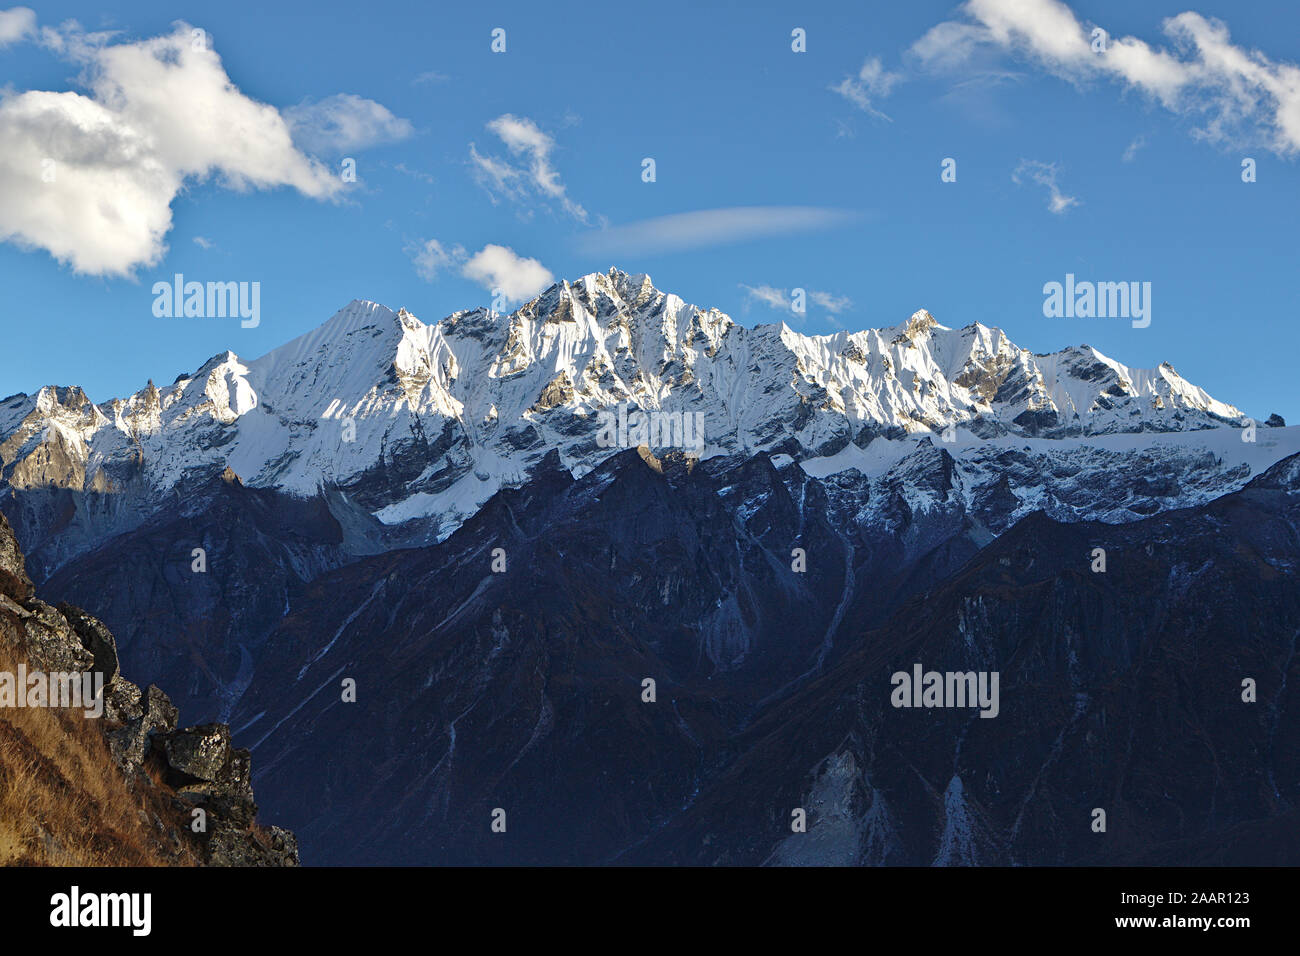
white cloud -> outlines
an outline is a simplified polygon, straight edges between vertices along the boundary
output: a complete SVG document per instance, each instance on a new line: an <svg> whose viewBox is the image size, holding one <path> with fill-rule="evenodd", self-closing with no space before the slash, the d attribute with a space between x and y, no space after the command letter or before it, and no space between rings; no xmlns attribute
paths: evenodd
<svg viewBox="0 0 1300 956"><path fill-rule="evenodd" d="M419 74L412 80L412 85L440 83L449 80L449 75L436 71L427 71Z"/></svg>
<svg viewBox="0 0 1300 956"><path fill-rule="evenodd" d="M412 135L413 127L408 120L397 117L379 103L353 94L338 94L316 102L308 101L283 111L295 144L305 151L316 154L334 153L339 155L377 145L402 141Z"/></svg>
<svg viewBox="0 0 1300 956"><path fill-rule="evenodd" d="M1260 143L1283 156L1300 152L1300 66L1274 61L1258 51L1233 45L1226 23L1189 11L1164 20L1161 26L1174 49L1157 49L1137 37L1108 38L1104 52L1093 51L1093 24L1080 22L1070 8L1059 0L969 0L961 8L967 22L942 22L914 43L910 51L929 67L953 68L973 58L977 51L993 49L1018 55L1077 85L1094 78L1111 79L1142 92L1177 115L1206 117L1196 135L1222 143Z"/></svg>
<svg viewBox="0 0 1300 956"><path fill-rule="evenodd" d="M458 244L447 246L435 238L408 244L406 251L421 278L431 282L447 269L456 269L461 276L512 302L520 302L530 298L554 283L553 275L536 259L521 257L510 248L490 243L470 257L464 247Z"/></svg>
<svg viewBox="0 0 1300 956"><path fill-rule="evenodd" d="M0 11L0 48L16 43L36 35L37 20L34 11L25 7L15 7L8 10Z"/></svg>
<svg viewBox="0 0 1300 956"><path fill-rule="evenodd" d="M951 22L942 22L934 27L913 44L909 52L919 60L922 68L934 71L957 69L974 59L977 53L992 43L987 29L979 25Z"/></svg>
<svg viewBox="0 0 1300 956"><path fill-rule="evenodd" d="M1137 154L1145 145L1145 138L1139 134L1126 148L1122 156L1123 162L1132 162L1135 158Z"/></svg>
<svg viewBox="0 0 1300 956"><path fill-rule="evenodd" d="M180 22L169 35L118 45L67 29L49 34L60 38L59 49L82 64L88 93L31 91L0 94L0 240L45 250L80 273L121 276L157 263L166 252L165 238L172 225L171 202L187 183L216 176L224 187L240 190L289 186L316 200L334 197L343 186L328 168L295 149L286 120L275 108L247 97L232 83L215 51L192 41L192 27Z"/></svg>
<svg viewBox="0 0 1300 956"><path fill-rule="evenodd" d="M206 251L211 249L214 245L212 241L202 236L195 236L193 239L194 244Z"/></svg>
<svg viewBox="0 0 1300 956"><path fill-rule="evenodd" d="M755 287L742 284L740 286L745 292L747 302L755 302L780 311L790 311L792 304L791 300L786 290L766 285Z"/></svg>
<svg viewBox="0 0 1300 956"><path fill-rule="evenodd" d="M830 90L843 96L856 106L871 115L888 120L888 116L878 110L874 104L876 100L888 97L893 87L902 79L901 74L891 73L883 68L878 57L871 57L864 62L856 77L848 76Z"/></svg>
<svg viewBox="0 0 1300 956"><path fill-rule="evenodd" d="M461 271L463 276L495 294L499 293L512 302L520 302L532 297L553 284L555 278L538 260L519 256L512 249L494 244L488 244L465 263Z"/></svg>
<svg viewBox="0 0 1300 956"><path fill-rule="evenodd" d="M735 207L679 213L594 231L583 237L582 244L589 252L640 255L700 248L738 241L826 229L852 221L855 217L853 213L821 207L785 206Z"/></svg>
<svg viewBox="0 0 1300 956"><path fill-rule="evenodd" d="M487 128L501 139L514 157L524 160L526 166L517 166L504 159L480 154L474 144L470 143L470 153L476 177L492 193L502 193L517 201L525 200L530 193L540 195L543 199L558 202L567 213L584 224L588 222L588 212L570 198L550 158L556 147L554 139L539 128L531 119L505 114L488 123Z"/></svg>
<svg viewBox="0 0 1300 956"><path fill-rule="evenodd" d="M470 154L475 177L488 192L494 204L497 200L496 194L501 193L512 199L517 200L524 198L525 192L520 183L524 172L504 161L491 156L484 156L478 152L475 144L470 143Z"/></svg>
<svg viewBox="0 0 1300 956"><path fill-rule="evenodd" d="M752 286L741 284L740 288L744 290L747 303L757 303L779 311L791 311L793 307L793 292L768 285ZM809 300L831 315L836 315L852 306L852 302L848 297L836 295L825 291L811 290L806 293Z"/></svg>
<svg viewBox="0 0 1300 956"><path fill-rule="evenodd" d="M814 303L831 314L836 315L852 307L852 300L846 296L837 296L831 293L822 291L813 291L808 294Z"/></svg>
<svg viewBox="0 0 1300 956"><path fill-rule="evenodd" d="M446 268L463 262L465 258L465 250L457 244L449 249L435 239L430 239L422 242L408 245L407 252L415 265L417 274L426 281L432 282Z"/></svg>
<svg viewBox="0 0 1300 956"><path fill-rule="evenodd" d="M1058 169L1056 165L1034 160L1022 160L1012 174L1013 181L1020 185L1027 179L1048 189L1049 195L1048 210L1054 214L1060 215L1072 207L1079 205L1080 201L1075 197L1063 194L1057 183Z"/></svg>

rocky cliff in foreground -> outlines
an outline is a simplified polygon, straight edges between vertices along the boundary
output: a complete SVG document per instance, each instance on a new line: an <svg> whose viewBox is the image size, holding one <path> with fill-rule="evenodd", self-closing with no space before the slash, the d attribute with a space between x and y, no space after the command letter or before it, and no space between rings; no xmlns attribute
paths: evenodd
<svg viewBox="0 0 1300 956"><path fill-rule="evenodd" d="M221 723L179 728L177 708L156 685L143 690L120 674L115 638L100 621L71 604L52 606L36 598L20 548L6 520L0 515L0 865L153 865L292 866L298 863L296 838L278 827L257 827L248 751L231 748L229 728ZM20 676L38 674L102 675L102 703L82 701L79 707L15 706L19 696L28 701L31 685Z"/></svg>

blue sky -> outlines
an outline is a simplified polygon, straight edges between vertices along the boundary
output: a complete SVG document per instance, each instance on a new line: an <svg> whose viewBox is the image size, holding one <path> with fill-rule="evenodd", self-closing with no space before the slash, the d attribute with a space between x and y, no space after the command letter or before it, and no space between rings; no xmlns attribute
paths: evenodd
<svg viewBox="0 0 1300 956"><path fill-rule="evenodd" d="M975 0L971 4L584 4L136 3L119 12L91 3L53 3L0 15L0 142L0 270L5 306L0 394L80 383L97 402L172 379L226 348L251 359L316 326L355 297L407 308L426 321L491 302L489 289L618 268L650 274L660 288L751 325L782 320L809 334L896 324L923 306L945 325L994 324L1034 352L1085 342L1134 367L1169 361L1188 379L1252 415L1300 418L1295 389L1300 122L1300 16L1292 3L1059 3L1054 0ZM1152 324L1140 330L1123 318L1044 318L1043 285L1070 273L1087 280L1151 282ZM178 273L188 280L261 282L261 324L244 329L237 318L155 318L151 286ZM168 51L178 19L211 35L211 54ZM149 41L176 61L163 86L129 54ZM797 287L811 296L803 316L766 302ZM1108 51L1079 51L1095 25L1107 31ZM40 180L39 162L57 152L54 182ZM957 182L940 182L941 160L956 159ZM343 158L356 160L357 183L339 176ZM792 29L806 30L806 53L792 51ZM1242 158L1255 160L1256 182L1242 182ZM641 181L644 158L655 159L656 182ZM490 49L496 27L506 30L504 54Z"/></svg>

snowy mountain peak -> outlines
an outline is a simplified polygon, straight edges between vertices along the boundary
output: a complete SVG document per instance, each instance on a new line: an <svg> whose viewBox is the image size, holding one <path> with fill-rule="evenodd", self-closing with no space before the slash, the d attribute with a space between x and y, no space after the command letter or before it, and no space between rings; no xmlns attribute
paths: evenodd
<svg viewBox="0 0 1300 956"><path fill-rule="evenodd" d="M456 312L432 324L369 300L355 299L318 327L251 361L226 350L164 389L152 387L95 407L79 389L50 388L0 401L0 494L9 486L141 487L144 497L233 470L244 483L304 495L334 487L388 524L433 520L440 535L449 532L501 486L522 482L552 448L575 474L583 474L620 449L599 440L601 413L624 407L687 416L701 424L704 455L769 453L804 462L838 459L852 450L957 428L984 441L1009 436L1055 440L1110 435L1186 432L1234 424L1242 414L1182 379L1167 363L1154 370L1131 369L1085 345L1037 356L1013 344L1002 330L975 323L954 331L922 308L894 327L811 336L783 324L745 328L717 309L701 309L655 287L649 276L613 269L556 283L506 316L482 309ZM40 450L52 435L61 445L55 459Z"/></svg>
<svg viewBox="0 0 1300 956"><path fill-rule="evenodd" d="M912 314L908 321L906 329L909 334L918 336L940 326L930 312L924 309L920 309Z"/></svg>

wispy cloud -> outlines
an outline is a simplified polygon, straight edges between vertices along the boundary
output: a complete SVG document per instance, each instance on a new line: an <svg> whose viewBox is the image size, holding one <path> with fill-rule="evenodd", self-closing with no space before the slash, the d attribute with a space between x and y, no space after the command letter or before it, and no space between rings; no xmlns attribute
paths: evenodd
<svg viewBox="0 0 1300 956"><path fill-rule="evenodd" d="M194 244L206 251L212 249L214 244L208 238L201 236L195 236L193 239Z"/></svg>
<svg viewBox="0 0 1300 956"><path fill-rule="evenodd" d="M829 313L836 315L852 307L852 300L846 296L837 296L831 293L822 291L813 291L808 294L813 302L821 308Z"/></svg>
<svg viewBox="0 0 1300 956"><path fill-rule="evenodd" d="M446 74L436 71L426 71L417 75L412 81L412 85L416 85L433 84L447 81L450 77Z"/></svg>
<svg viewBox="0 0 1300 956"><path fill-rule="evenodd" d="M328 153L341 154L388 143L399 142L412 136L413 126L408 120L397 117L380 103L351 94L338 94L316 102L308 101L283 111L295 143L305 151L319 155Z"/></svg>
<svg viewBox="0 0 1300 956"><path fill-rule="evenodd" d="M505 114L488 123L486 128L499 137L514 158L523 161L523 165L515 165L507 159L481 154L474 143L470 143L470 157L476 177L495 199L498 193L517 201L524 201L531 197L557 202L564 211L585 225L589 218L586 210L570 198L552 161L557 142L528 118Z"/></svg>
<svg viewBox="0 0 1300 956"><path fill-rule="evenodd" d="M902 78L901 74L890 72L884 69L878 57L871 57L866 60L856 75L848 75L837 85L829 88L865 112L882 119L889 120L888 116L875 107L875 102L888 96L894 87Z"/></svg>
<svg viewBox="0 0 1300 956"><path fill-rule="evenodd" d="M739 288L744 289L746 304L759 304L778 311L792 312L795 300L794 291L768 285L750 286L742 283ZM839 296L826 291L810 290L805 293L808 300L830 315L838 315L852 306L852 301L846 296Z"/></svg>
<svg viewBox="0 0 1300 956"><path fill-rule="evenodd" d="M1061 215L1071 208L1080 204L1078 198L1063 194L1057 183L1058 169L1056 165L1035 160L1022 160L1012 174L1013 181L1021 185L1027 180L1047 188L1049 193L1048 210L1054 214Z"/></svg>
<svg viewBox="0 0 1300 956"><path fill-rule="evenodd" d="M816 231L842 225L855 219L857 214L832 208L800 206L755 206L713 209L674 214L593 231L583 237L581 243L587 251L638 255L694 249L753 239Z"/></svg>
<svg viewBox="0 0 1300 956"><path fill-rule="evenodd" d="M1127 145L1122 155L1123 162L1132 162L1135 158L1137 154L1145 145L1145 138L1140 135Z"/></svg>
<svg viewBox="0 0 1300 956"><path fill-rule="evenodd" d="M406 251L415 266L417 275L427 282L433 282L444 269L463 263L466 257L465 250L459 245L446 248L437 239L430 239L407 244Z"/></svg>
<svg viewBox="0 0 1300 956"><path fill-rule="evenodd" d="M1133 36L1105 39L1104 49L1094 49L1093 32L1096 25L1079 20L1069 6L1059 0L969 0L960 8L965 20L940 23L915 42L910 52L931 68L956 69L991 51L1018 56L1079 86L1092 79L1111 79L1145 94L1175 115L1204 118L1195 135L1228 145L1259 143L1283 156L1300 152L1300 67L1233 44L1226 23L1189 10L1164 20L1161 26L1173 49L1159 49Z"/></svg>
<svg viewBox="0 0 1300 956"><path fill-rule="evenodd" d="M754 287L740 283L740 288L745 291L746 303L755 302L780 311L791 311L791 300L786 290L766 285Z"/></svg>
<svg viewBox="0 0 1300 956"><path fill-rule="evenodd" d="M401 161L391 166L394 170L424 183L432 185L435 181L435 177L430 173L420 170L411 168Z"/></svg>
<svg viewBox="0 0 1300 956"><path fill-rule="evenodd" d="M963 68L975 59L976 55L989 47L993 42L983 25L945 21L932 28L911 46L909 53L918 60L922 68L933 71L945 71Z"/></svg>

